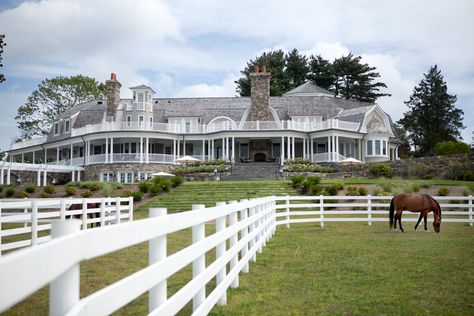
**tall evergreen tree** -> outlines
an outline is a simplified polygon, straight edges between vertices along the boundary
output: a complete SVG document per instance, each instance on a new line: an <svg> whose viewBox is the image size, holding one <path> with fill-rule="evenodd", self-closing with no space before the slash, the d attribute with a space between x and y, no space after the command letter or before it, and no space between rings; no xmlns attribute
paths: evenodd
<svg viewBox="0 0 474 316"><path fill-rule="evenodd" d="M333 85L329 88L339 97L363 102L374 103L380 96L390 96L390 94L380 93L380 88L387 88L386 84L381 82L374 82L375 79L380 77L379 73L375 71L376 67L371 67L367 64L361 64L361 56L356 57L350 53L348 55L335 59L332 65L332 72L334 79Z"/></svg>
<svg viewBox="0 0 474 316"><path fill-rule="evenodd" d="M308 73L308 78L312 81L317 85L325 89L329 90L334 84L335 79L333 73L332 69L332 65L329 61L325 59L320 55L311 55L309 64L310 70L309 75Z"/></svg>
<svg viewBox="0 0 474 316"><path fill-rule="evenodd" d="M286 54L285 59L286 66L284 71L286 76L289 78L289 88L290 90L306 82L307 76L309 70L308 63L306 56L300 54L297 49L293 49L292 51Z"/></svg>
<svg viewBox="0 0 474 316"><path fill-rule="evenodd" d="M48 134L53 122L61 114L75 105L81 103L96 99L105 97L106 88L105 84L97 82L92 78L79 75L78 76L66 77L61 76L51 79L47 79L43 80L36 90L29 96L26 103L18 108L16 119L18 128L21 130L21 135L16 141L32 138L34 136L44 135Z"/></svg>
<svg viewBox="0 0 474 316"><path fill-rule="evenodd" d="M420 81L419 85L415 87L409 100L404 102L408 106L409 110L404 113L404 117L397 122L407 131L410 144L414 147L416 156L433 155L433 149L437 143L445 141L454 141L460 139L460 130L464 128L462 122L464 111L455 107L457 96L448 94L447 89L447 84L436 64L424 76L425 78Z"/></svg>
<svg viewBox="0 0 474 316"><path fill-rule="evenodd" d="M289 90L290 84L290 80L285 72L285 54L282 49L276 51L264 52L263 54L248 62L244 70L241 71L242 77L235 81L237 85L236 91L241 96L250 96L250 73L254 72L254 67L265 65L267 66L267 71L271 71L270 91L270 95L275 96L280 96L284 93Z"/></svg>

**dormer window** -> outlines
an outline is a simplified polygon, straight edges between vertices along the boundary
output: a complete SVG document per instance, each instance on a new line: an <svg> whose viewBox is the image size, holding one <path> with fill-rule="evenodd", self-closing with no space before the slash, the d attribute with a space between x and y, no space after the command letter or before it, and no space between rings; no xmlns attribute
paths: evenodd
<svg viewBox="0 0 474 316"><path fill-rule="evenodd" d="M65 127L65 133L69 133L70 131L70 120L66 120L64 124L66 125L64 125Z"/></svg>
<svg viewBox="0 0 474 316"><path fill-rule="evenodd" d="M59 123L57 122L55 123L54 123L53 127L54 135L58 135L59 133Z"/></svg>
<svg viewBox="0 0 474 316"><path fill-rule="evenodd" d="M144 111L145 110L145 106L144 101L145 103L145 98L144 93L140 92L138 92L137 95L137 101L138 105L137 109L140 111Z"/></svg>

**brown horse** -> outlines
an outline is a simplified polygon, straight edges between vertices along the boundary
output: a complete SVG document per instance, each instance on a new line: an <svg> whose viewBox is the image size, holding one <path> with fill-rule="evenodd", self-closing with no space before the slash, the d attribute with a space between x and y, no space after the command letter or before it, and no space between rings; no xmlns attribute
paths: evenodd
<svg viewBox="0 0 474 316"><path fill-rule="evenodd" d="M427 214L432 211L434 215L434 219L433 226L435 231L439 234L441 221L441 209L438 202L428 194L400 194L393 197L390 204L389 218L390 222L390 228L397 228L397 219L402 232L404 231L401 223L402 211L407 210L413 212L421 212L417 223L415 226L415 230L416 230L423 217L424 221L424 227L427 231Z"/></svg>
<svg viewBox="0 0 474 316"><path fill-rule="evenodd" d="M100 209L100 203L88 203L87 205L87 209ZM100 211L98 211L94 213L88 213L87 216L88 219L100 218ZM68 210L82 210L82 204L71 204L71 205ZM69 215L65 217L68 219L72 217L71 216L77 219L81 219L82 218L82 214L77 214L73 215ZM91 223L91 228L93 228L95 223L95 228L96 227L100 227L100 220L99 222L93 223Z"/></svg>

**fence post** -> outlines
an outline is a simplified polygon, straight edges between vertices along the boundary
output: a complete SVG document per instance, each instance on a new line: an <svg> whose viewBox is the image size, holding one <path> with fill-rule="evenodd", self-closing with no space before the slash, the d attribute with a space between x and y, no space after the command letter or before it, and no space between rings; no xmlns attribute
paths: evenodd
<svg viewBox="0 0 474 316"><path fill-rule="evenodd" d="M118 197L115 199L116 203L116 224L120 224L121 220L121 201L120 197Z"/></svg>
<svg viewBox="0 0 474 316"><path fill-rule="evenodd" d="M237 212L232 212L229 218L229 222L230 226L237 224L238 220L238 216ZM237 244L238 240L238 232L230 237L229 243L229 247L231 248L235 246ZM237 256L232 257L230 263L230 270L234 269L238 262L238 254L235 255ZM231 288L235 288L239 287L239 276L237 273L237 275L230 285ZM229 201L229 204L233 204L237 203L237 201Z"/></svg>
<svg viewBox="0 0 474 316"><path fill-rule="evenodd" d="M324 209L324 204L323 195L320 195L320 227L324 227L324 217L323 213Z"/></svg>
<svg viewBox="0 0 474 316"><path fill-rule="evenodd" d="M223 216L216 219L216 233L225 230L226 226L226 218L227 217ZM223 242L217 245L216 250L216 260L225 255L226 249L226 241L224 240ZM226 274L226 265L224 265L222 269L217 273L216 278L216 287L225 280ZM217 303L219 305L226 305L227 300L226 289L223 294L219 299ZM218 207L222 207L227 204L224 202L217 202L216 205Z"/></svg>
<svg viewBox="0 0 474 316"><path fill-rule="evenodd" d="M154 238L149 241L149 265L152 265L166 258L167 256L167 236L165 235ZM149 314L163 304L167 299L167 280L164 280L149 290ZM166 208L149 208L149 218L164 216L168 213Z"/></svg>
<svg viewBox="0 0 474 316"><path fill-rule="evenodd" d="M371 200L371 196L369 193L368 198L368 225L371 226L372 224L372 211Z"/></svg>
<svg viewBox="0 0 474 316"><path fill-rule="evenodd" d="M286 201L286 219L287 223L286 224L286 228L290 228L290 214L289 201L289 197L288 195L285 197Z"/></svg>
<svg viewBox="0 0 474 316"><path fill-rule="evenodd" d="M87 208L87 201L84 197L84 199L82 199L82 229L85 230L87 229L87 221L88 217Z"/></svg>
<svg viewBox="0 0 474 316"><path fill-rule="evenodd" d="M79 262L74 265L53 281L51 282L49 290L49 315L54 316L65 315L71 307L75 305L79 301L80 293L80 273ZM66 221L58 220L51 221L52 226L51 231L52 238L56 238L67 235L79 232L80 230L81 222L77 220L70 220Z"/></svg>
<svg viewBox="0 0 474 316"><path fill-rule="evenodd" d="M200 223L192 227L192 243L194 244L205 238L205 223ZM192 262L192 274L193 278L195 277L205 270L205 254L201 255ZM193 311L196 311L199 306L204 302L205 298L205 285L193 298ZM192 210L199 210L205 208L205 204L192 204Z"/></svg>
<svg viewBox="0 0 474 316"><path fill-rule="evenodd" d="M257 251L258 253L262 253L263 249L263 247L260 241L263 236L262 226L264 221L262 217L260 217L260 219L258 221L258 231L257 236L258 238L256 242L260 243L259 247ZM264 211L261 203L257 207L257 213L260 213Z"/></svg>
<svg viewBox="0 0 474 316"><path fill-rule="evenodd" d="M33 246L37 244L38 222L38 210L37 199L32 199L32 205L31 224L31 235L32 233L31 241L31 245Z"/></svg>
<svg viewBox="0 0 474 316"><path fill-rule="evenodd" d="M473 224L473 196L471 195L469 195L469 224L472 228Z"/></svg>
<svg viewBox="0 0 474 316"><path fill-rule="evenodd" d="M133 221L133 205L134 207L133 201L133 197L129 197L129 221Z"/></svg>
<svg viewBox="0 0 474 316"><path fill-rule="evenodd" d="M66 218L65 214L66 210L66 206L65 199L63 198L61 199L60 200L60 218L61 220L65 220Z"/></svg>
<svg viewBox="0 0 474 316"><path fill-rule="evenodd" d="M248 216L248 209L246 208L240 211L240 219L241 221L245 220ZM241 258L245 257L245 256L248 252L248 248L249 248L248 244L245 244L242 249L241 252ZM248 227L244 227L241 231L241 239L245 238L245 237L248 233ZM249 266L248 262L247 262L242 269L243 274L244 273L248 273L249 271ZM239 201L243 202L247 202L249 200L247 199L242 199Z"/></svg>
<svg viewBox="0 0 474 316"><path fill-rule="evenodd" d="M105 198L101 198L100 207L100 227L104 227L105 225L105 212L106 200Z"/></svg>
<svg viewBox="0 0 474 316"><path fill-rule="evenodd" d="M2 226L3 219L2 216L2 203L0 200L0 259L2 255Z"/></svg>
<svg viewBox="0 0 474 316"><path fill-rule="evenodd" d="M255 229L255 220L253 220L250 225L249 228L249 234L251 234ZM255 214L255 206L252 206L249 210L249 217L253 217ZM249 243L249 249L252 249L254 246L256 237L255 237L251 239ZM252 262L256 262L256 252L253 252L251 259ZM254 201L256 199L250 199Z"/></svg>

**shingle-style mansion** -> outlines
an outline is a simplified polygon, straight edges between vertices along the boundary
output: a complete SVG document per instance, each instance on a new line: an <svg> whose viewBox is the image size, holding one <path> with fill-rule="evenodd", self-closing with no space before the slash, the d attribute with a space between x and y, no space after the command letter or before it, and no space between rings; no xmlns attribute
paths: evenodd
<svg viewBox="0 0 474 316"><path fill-rule="evenodd" d="M61 165L83 167L83 179L91 180L130 182L147 177L150 173L169 170L180 156L189 155L204 161L223 159L231 163L252 162L278 162L282 165L289 159L302 158L317 162L338 162L349 156L367 162L393 160L398 159L397 150L399 142L394 135L390 118L378 105L368 104L337 98L330 92L308 82L278 97L269 97L270 74L264 65L260 72L257 66L251 77L251 97L183 98L154 98L155 92L152 88L142 85L129 88L133 91L133 99L120 99L121 84L113 73L107 83L107 98L76 105L58 117L47 136L12 144L9 152L10 160L20 163Z"/></svg>

